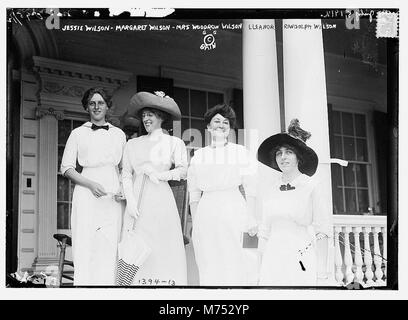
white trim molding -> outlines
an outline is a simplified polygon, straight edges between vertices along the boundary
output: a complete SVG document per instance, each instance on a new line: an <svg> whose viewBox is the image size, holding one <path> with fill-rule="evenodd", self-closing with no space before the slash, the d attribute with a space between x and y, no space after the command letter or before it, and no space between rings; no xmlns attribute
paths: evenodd
<svg viewBox="0 0 408 320"><path fill-rule="evenodd" d="M343 96L333 95L328 95L327 99L328 103L333 105L337 109L341 111L345 111L345 110L349 111L351 110L356 113L361 112L365 113L371 111L379 109L376 102L370 100L366 100L347 97Z"/></svg>
<svg viewBox="0 0 408 320"><path fill-rule="evenodd" d="M39 79L39 91L37 96L39 107L47 109L52 108L75 112L82 111L82 107L81 100L84 93L88 88L98 86L103 87L111 96L120 87L126 84L133 73L128 72L76 63L33 56L34 67L33 68Z"/></svg>
<svg viewBox="0 0 408 320"><path fill-rule="evenodd" d="M232 88L242 88L242 80L232 77L222 76L213 74L209 74L163 66L160 66L160 76L167 78L173 78L175 86L190 87L205 88L205 90L212 90L220 92L224 92Z"/></svg>
<svg viewBox="0 0 408 320"><path fill-rule="evenodd" d="M382 227L386 226L387 222L387 216L383 215L333 215L333 223L335 226L342 225L346 225L352 227L365 226L378 227Z"/></svg>

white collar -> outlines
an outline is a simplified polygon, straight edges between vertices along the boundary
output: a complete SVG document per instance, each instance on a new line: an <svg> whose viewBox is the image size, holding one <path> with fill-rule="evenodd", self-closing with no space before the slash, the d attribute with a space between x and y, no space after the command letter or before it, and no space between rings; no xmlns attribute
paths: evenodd
<svg viewBox="0 0 408 320"><path fill-rule="evenodd" d="M225 142L217 144L210 144L209 147L213 149L217 149L226 147L228 145L228 141L225 141Z"/></svg>
<svg viewBox="0 0 408 320"><path fill-rule="evenodd" d="M284 182L283 179L283 174L280 178L279 181L280 185L284 185L289 184L292 186L296 186L304 180L305 174L302 173L299 175L290 182Z"/></svg>
<svg viewBox="0 0 408 320"><path fill-rule="evenodd" d="M162 128L158 128L154 130L151 133L146 135L147 138L152 139L157 139L163 135L164 135L163 130Z"/></svg>

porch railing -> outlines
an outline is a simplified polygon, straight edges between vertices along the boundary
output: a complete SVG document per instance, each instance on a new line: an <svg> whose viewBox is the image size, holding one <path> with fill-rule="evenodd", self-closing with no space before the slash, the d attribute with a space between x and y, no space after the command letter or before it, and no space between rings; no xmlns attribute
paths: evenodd
<svg viewBox="0 0 408 320"><path fill-rule="evenodd" d="M386 216L377 216L365 215L361 216L343 215L333 215L334 235L334 263L335 267L334 274L334 278L339 285L347 285L351 283L358 283L365 287L372 287L385 286L387 277L387 239Z"/></svg>

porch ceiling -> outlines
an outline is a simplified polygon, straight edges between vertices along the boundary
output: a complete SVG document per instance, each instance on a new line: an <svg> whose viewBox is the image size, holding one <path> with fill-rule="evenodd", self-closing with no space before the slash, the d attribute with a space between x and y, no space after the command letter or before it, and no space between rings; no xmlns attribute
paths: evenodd
<svg viewBox="0 0 408 320"><path fill-rule="evenodd" d="M183 20L167 19L124 19L118 20L106 19L90 19L86 20L70 19L63 19L61 25L69 25L82 26L87 25L110 26L116 26L120 20L120 25L147 25L147 29L143 31L110 31L90 32L82 31L78 32L55 30L54 35L59 46L63 48L60 52L65 56L72 58L74 49L80 50L77 46L89 49L96 49L106 54L111 48L119 48L126 54L137 57L149 48L151 42L155 45L150 48L160 54L172 48L173 42L179 46L188 47L198 52L203 40L203 30L192 30L192 25L210 25L232 24L239 25L243 19L187 19ZM355 59L367 64L385 66L387 55L387 38L377 38L375 34L376 25L374 21L370 23L367 19L360 19L360 29L347 30L344 19L323 19L323 24L337 27L323 30L324 47L326 54L332 54L341 57ZM220 60L224 53L231 53L226 61L237 62L241 57L241 43L242 29L224 29L218 28L216 38L218 42L234 39L238 43L231 48L231 41L226 41L211 53ZM149 31L149 25L165 26L170 25L170 31ZM188 30L171 28L176 25L182 28L183 25L190 25ZM277 42L282 43L281 33L277 32ZM110 65L116 61L110 60ZM98 51L92 54L97 55ZM178 47L180 52L182 47ZM207 53L206 58L210 58Z"/></svg>
<svg viewBox="0 0 408 320"><path fill-rule="evenodd" d="M61 19L61 29L52 31L59 53L59 59L69 61L116 69L141 74L160 76L160 66L170 67L182 70L193 70L198 73L218 75L222 74L235 79L242 79L242 30L238 29L227 30L219 28L215 36L217 45L216 50L206 51L199 49L203 42L203 30L193 30L192 25L215 25L228 24L239 25L243 19L192 19L186 20L164 19ZM323 22L337 27L323 30L323 37L326 61L326 74L328 94L335 95L345 91L350 98L373 101L376 109L386 112L387 108L386 80L387 76L386 59L386 39L373 36L373 23L361 18L361 28L357 30L346 30L344 19L330 19ZM122 26L143 25L147 26L145 31L114 31L119 21ZM86 26L112 27L111 31L85 31ZM166 31L149 31L150 25L171 27ZM64 26L82 27L83 31L64 31ZM277 46L282 47L281 32L277 32Z"/></svg>
<svg viewBox="0 0 408 320"><path fill-rule="evenodd" d="M54 31L54 35L59 48L60 59L135 72L139 72L149 66L155 69L159 76L158 66L170 66L181 69L192 69L198 72L210 74L218 74L220 63L229 72L228 76L238 79L242 78L242 46L240 34L224 31L216 33L217 50L205 51L199 49L203 42L203 30L178 30L171 28L177 25L189 24L181 21L162 19L158 20L130 19L120 20L120 26L147 25L146 31L115 31L115 27L118 25L117 20L108 20L92 19L90 20L64 20L63 25L90 26L112 26L112 31L91 32L81 31L63 31L62 26L60 30ZM163 26L171 26L169 30L163 31L149 31L150 25Z"/></svg>

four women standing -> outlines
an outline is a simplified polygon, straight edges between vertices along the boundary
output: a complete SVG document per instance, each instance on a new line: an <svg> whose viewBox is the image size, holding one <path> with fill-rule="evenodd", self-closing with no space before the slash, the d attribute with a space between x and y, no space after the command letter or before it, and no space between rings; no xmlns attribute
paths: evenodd
<svg viewBox="0 0 408 320"><path fill-rule="evenodd" d="M181 119L181 113L175 101L161 92L139 92L132 97L129 111L140 119L147 133L126 143L125 135L121 130L106 122L105 116L111 102L102 88L92 88L86 92L82 101L92 120L72 131L65 148L60 171L76 183L72 203L72 230L75 271L74 285L114 285L117 257L117 248L121 225L123 234L134 228L151 249L151 253L136 274L133 285L187 285L186 259L179 215L172 191L167 181L185 179L187 175L187 153L183 141L162 131L164 121ZM243 241L244 232L252 236L258 233L255 212L256 160L251 158L245 147L229 142L228 136L235 122L235 113L229 105L221 104L209 109L204 116L211 139L209 146L196 150L188 171L188 185L193 226L192 240L199 272L200 285L235 286L249 285L249 271ZM317 258L316 242L327 249L327 238L330 233L329 214L317 183L309 177L317 170L317 154L304 143L310 134L300 129L297 121L292 121L287 133L277 134L265 140L258 150L258 160L276 170L282 171L281 181L271 185L261 206L263 217L259 232L259 250L262 255L259 285L272 285L315 286L318 276L325 275L326 256ZM126 208L123 221L121 204L114 199L120 188L118 167L123 160L122 176L123 190L126 200ZM76 171L76 161L84 168L81 174Z"/></svg>

